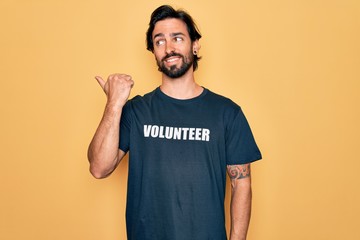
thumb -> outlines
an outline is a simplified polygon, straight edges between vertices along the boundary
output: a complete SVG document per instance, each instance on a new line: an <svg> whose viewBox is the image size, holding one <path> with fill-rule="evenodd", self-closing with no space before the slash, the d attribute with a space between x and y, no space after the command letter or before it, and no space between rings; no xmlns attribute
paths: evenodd
<svg viewBox="0 0 360 240"><path fill-rule="evenodd" d="M95 76L95 78L99 84L102 88L104 91L105 89L105 84L106 82L99 76Z"/></svg>

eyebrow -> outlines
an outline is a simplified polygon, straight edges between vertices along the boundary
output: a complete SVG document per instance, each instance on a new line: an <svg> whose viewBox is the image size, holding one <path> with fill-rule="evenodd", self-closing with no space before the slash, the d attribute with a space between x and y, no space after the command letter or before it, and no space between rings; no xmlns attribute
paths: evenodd
<svg viewBox="0 0 360 240"><path fill-rule="evenodd" d="M171 33L170 36L172 37L179 36L180 35L185 36L185 34L181 32L177 32L175 33ZM157 38L158 37L162 37L166 36L162 33L157 33L159 34L154 35L153 39Z"/></svg>
<svg viewBox="0 0 360 240"><path fill-rule="evenodd" d="M163 37L165 35L161 33L157 33L159 34L154 35L153 39L157 38L158 37Z"/></svg>
<svg viewBox="0 0 360 240"><path fill-rule="evenodd" d="M182 36L186 35L181 32L176 32L178 33L173 33L169 35L172 37L182 35Z"/></svg>

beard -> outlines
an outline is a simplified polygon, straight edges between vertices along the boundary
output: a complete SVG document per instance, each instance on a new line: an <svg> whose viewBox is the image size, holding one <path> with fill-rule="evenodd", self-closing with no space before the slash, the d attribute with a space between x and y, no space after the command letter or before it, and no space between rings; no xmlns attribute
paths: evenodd
<svg viewBox="0 0 360 240"><path fill-rule="evenodd" d="M158 66L158 70L163 73L167 76L171 78L178 78L182 76L190 69L193 64L194 58L191 51L190 52L185 58L185 56L178 53L173 52L169 54L168 54L163 58L160 60L156 59L157 64ZM182 59L182 63L180 67L179 68L175 65L171 66L168 68L165 66L164 61L168 58L173 56L177 56L181 58Z"/></svg>

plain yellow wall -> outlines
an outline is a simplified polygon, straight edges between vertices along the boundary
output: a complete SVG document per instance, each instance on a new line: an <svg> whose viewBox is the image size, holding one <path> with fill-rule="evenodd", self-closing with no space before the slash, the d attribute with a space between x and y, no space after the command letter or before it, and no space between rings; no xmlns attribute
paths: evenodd
<svg viewBox="0 0 360 240"><path fill-rule="evenodd" d="M86 152L88 144L101 117L106 98L93 77L118 72L131 74L136 82L132 95L143 94L161 84L153 55L145 50L145 33L151 12L159 5L169 3L188 10L195 19L203 36L200 62L196 77L199 83L214 91L229 97L241 105L246 114L265 159L253 165L253 213L248 240L353 240L360 239L359 221L360 209L359 149L360 127L360 2L356 0L280 0L230 1L187 0L179 1L61 0L1 0L0 5L0 36L1 115L0 134L1 138L0 165L0 239L68 240L125 239L125 209L127 170L127 159L122 162L114 174L105 180L95 180L88 171Z"/></svg>

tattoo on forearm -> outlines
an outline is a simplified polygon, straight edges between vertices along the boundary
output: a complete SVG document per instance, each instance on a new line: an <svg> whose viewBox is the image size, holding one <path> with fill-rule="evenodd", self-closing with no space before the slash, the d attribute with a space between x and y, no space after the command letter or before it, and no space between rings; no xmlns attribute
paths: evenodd
<svg viewBox="0 0 360 240"><path fill-rule="evenodd" d="M244 164L242 165L228 165L227 168L229 176L231 180L247 178L248 177L250 177L250 164Z"/></svg>

